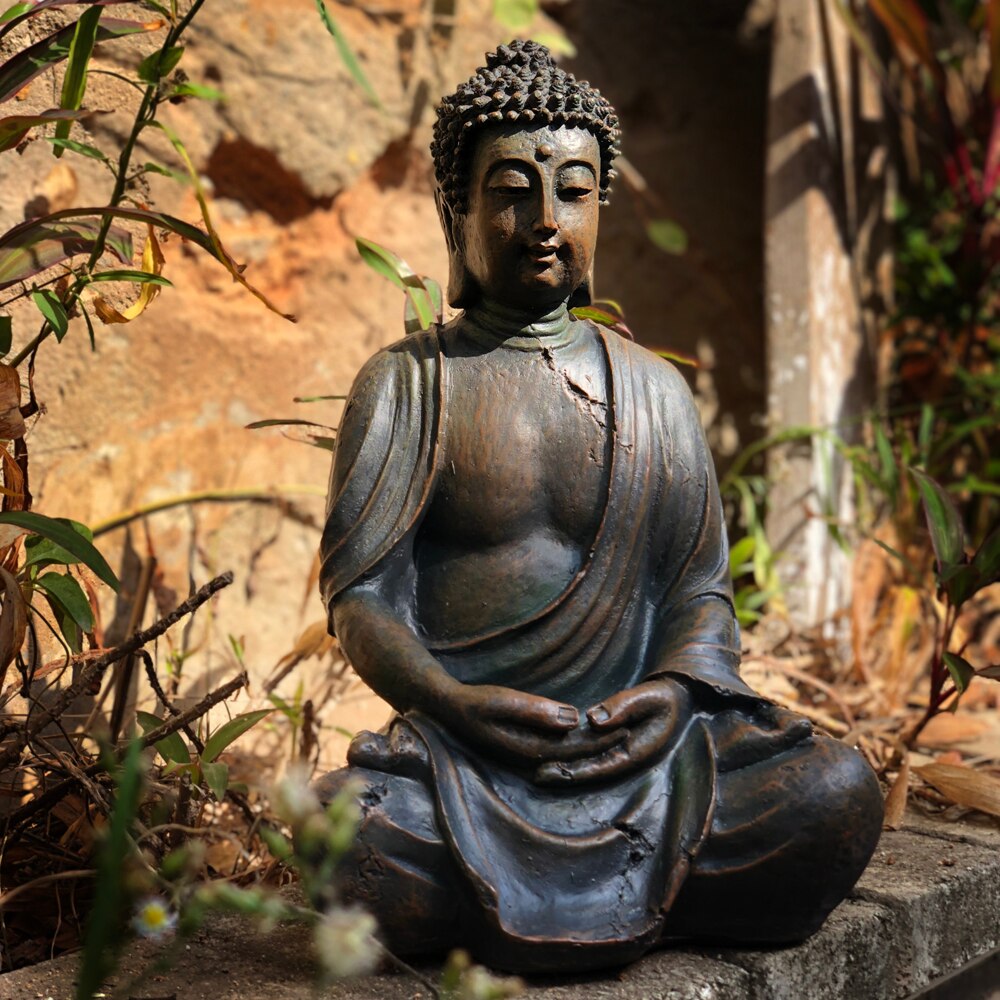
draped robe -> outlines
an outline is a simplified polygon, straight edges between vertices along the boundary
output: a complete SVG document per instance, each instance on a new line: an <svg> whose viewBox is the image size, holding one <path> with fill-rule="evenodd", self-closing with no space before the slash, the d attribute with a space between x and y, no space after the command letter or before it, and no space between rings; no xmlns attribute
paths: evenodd
<svg viewBox="0 0 1000 1000"><path fill-rule="evenodd" d="M450 674L464 683L505 685L584 708L651 678L675 677L692 692L696 712L677 730L666 752L627 776L591 785L538 787L525 772L485 757L425 713L409 712L404 719L429 750L435 820L462 877L501 948L559 947L595 952L595 962L629 960L652 944L711 823L715 789L714 706L753 705L761 701L736 674L741 645L732 602L726 539L714 469L690 392L674 366L610 331L597 327L607 360L611 447L608 493L601 523L579 571L556 599L508 627L444 644L423 632L415 599L420 523L432 497L448 432L448 363L439 329L413 335L374 356L357 378L341 423L322 543L321 588L327 608L352 585L374 586Z"/></svg>

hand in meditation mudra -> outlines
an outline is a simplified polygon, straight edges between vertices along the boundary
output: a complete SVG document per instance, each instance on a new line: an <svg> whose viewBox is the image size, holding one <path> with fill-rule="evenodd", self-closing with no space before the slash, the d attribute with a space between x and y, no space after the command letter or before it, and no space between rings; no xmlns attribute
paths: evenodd
<svg viewBox="0 0 1000 1000"><path fill-rule="evenodd" d="M342 865L338 892L375 913L388 946L399 954L434 953L462 945L487 964L516 971L573 971L628 962L659 943L685 939L752 944L792 943L814 932L854 884L876 846L883 813L877 780L859 754L754 693L739 678L740 639L732 601L726 537L713 465L689 388L672 365L616 333L570 316L569 307L588 302L600 204L606 200L619 133L617 116L600 93L561 70L538 43L516 42L488 56L488 64L439 107L433 147L439 210L451 257L448 301L464 311L448 324L409 336L372 357L355 381L340 426L322 545L321 586L332 629L356 672L397 711L383 733L361 733L350 746L347 767L319 781L326 800L352 779L360 784L363 818L355 849Z"/></svg>

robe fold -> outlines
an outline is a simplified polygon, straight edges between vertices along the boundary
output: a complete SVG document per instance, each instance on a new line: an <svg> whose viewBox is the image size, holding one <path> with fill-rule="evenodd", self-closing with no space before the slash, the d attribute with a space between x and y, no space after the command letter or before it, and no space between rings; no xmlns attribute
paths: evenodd
<svg viewBox="0 0 1000 1000"><path fill-rule="evenodd" d="M611 447L608 493L602 522L580 570L556 599L508 627L446 643L423 633L416 605L415 540L430 499L447 435L448 361L438 329L414 335L377 354L358 375L342 420L321 549L321 590L328 610L341 593L357 585L377 590L451 675L465 683L502 685L572 704L582 710L653 677L680 679L693 695L696 712L673 736L669 750L638 772L598 785L536 787L526 774L485 758L431 718L411 711L405 718L429 749L437 823L459 869L498 938L514 947L558 943L620 952L624 959L650 946L710 826L714 797L713 711L718 707L762 702L738 677L739 632L732 603L725 530L714 470L688 386L672 365L612 332L598 328L607 359Z"/></svg>

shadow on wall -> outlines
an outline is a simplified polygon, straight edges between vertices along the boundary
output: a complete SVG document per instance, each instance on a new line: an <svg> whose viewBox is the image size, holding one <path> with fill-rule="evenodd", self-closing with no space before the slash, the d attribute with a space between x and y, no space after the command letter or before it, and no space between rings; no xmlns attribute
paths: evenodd
<svg viewBox="0 0 1000 1000"><path fill-rule="evenodd" d="M768 13L745 0L691 4L675 0L632 0L624 4L568 4L548 7L578 48L577 57L562 63L579 77L595 82L616 107L623 124L623 153L649 185L649 196L643 206L619 179L602 223L598 252L597 294L621 300L636 337L648 347L674 349L717 361L697 378L699 394L712 421L711 442L721 464L761 433L760 419L765 410L763 262L764 167L771 40ZM685 255L671 256L650 243L643 226L653 213L679 223L690 240Z"/></svg>

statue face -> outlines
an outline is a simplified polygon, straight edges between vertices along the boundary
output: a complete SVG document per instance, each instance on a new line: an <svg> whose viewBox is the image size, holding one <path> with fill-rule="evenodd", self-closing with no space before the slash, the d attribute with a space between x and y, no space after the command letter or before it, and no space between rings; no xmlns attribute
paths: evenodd
<svg viewBox="0 0 1000 1000"><path fill-rule="evenodd" d="M528 128L514 123L484 130L475 147L472 160L467 214L458 217L467 266L483 294L505 305L527 309L554 308L571 295L591 271L597 233L599 200L600 149L596 137L586 129L542 126Z"/></svg>

